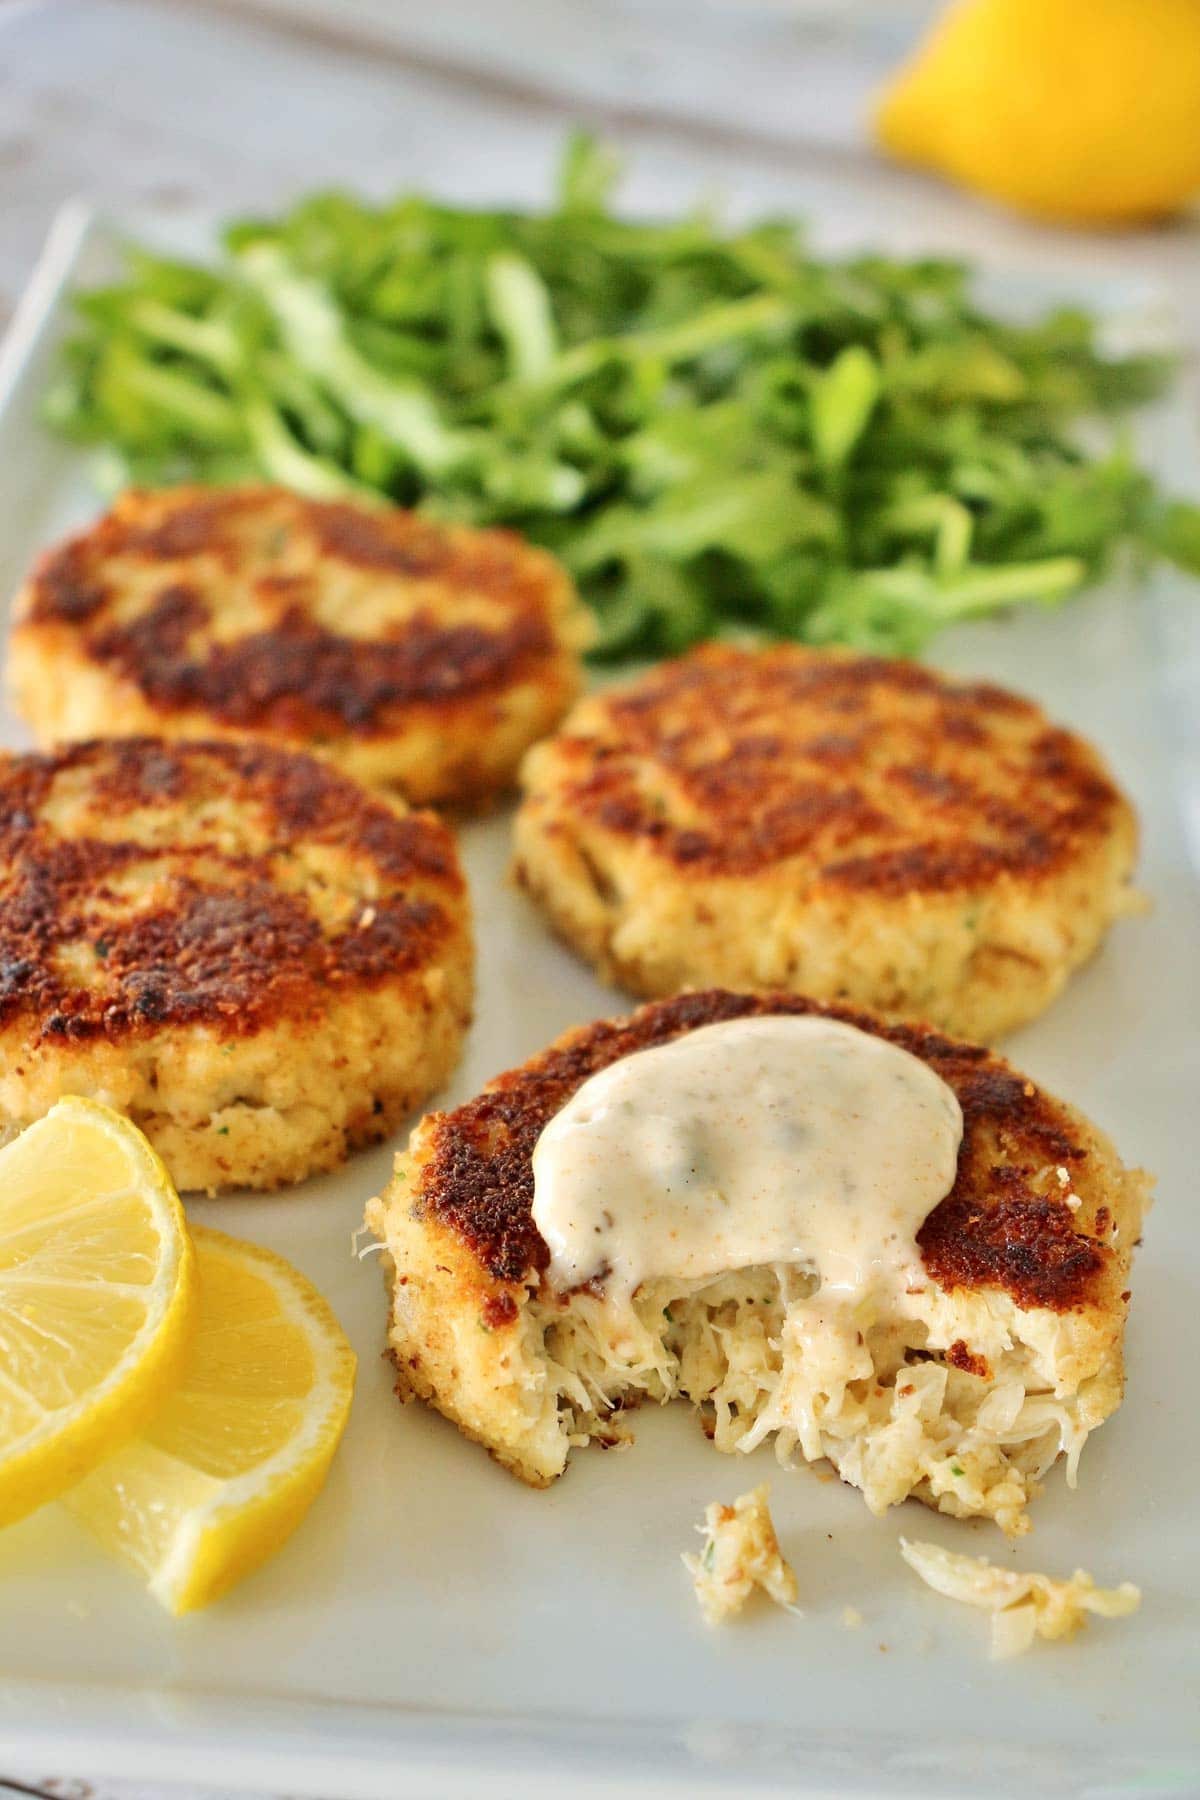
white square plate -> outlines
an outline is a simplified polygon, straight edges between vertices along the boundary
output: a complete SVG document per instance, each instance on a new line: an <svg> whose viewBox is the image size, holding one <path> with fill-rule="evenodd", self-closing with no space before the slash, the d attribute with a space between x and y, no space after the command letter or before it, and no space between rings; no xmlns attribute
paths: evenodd
<svg viewBox="0 0 1200 1800"><path fill-rule="evenodd" d="M1055 1472L1016 1553L989 1527L967 1527L916 1508L874 1521L855 1492L805 1467L785 1473L762 1451L751 1469L715 1455L683 1408L641 1415L629 1455L584 1454L551 1492L528 1492L428 1411L397 1408L381 1353L385 1307L377 1265L352 1259L351 1234L390 1166L387 1149L358 1157L340 1174L273 1197L196 1204L194 1214L285 1251L326 1291L361 1355L359 1391L345 1447L308 1522L281 1556L208 1614L172 1623L53 1506L0 1537L0 1756L73 1773L185 1778L337 1796L591 1792L1054 1795L1200 1794L1200 1550L1197 1539L1200 1222L1194 1207L1200 1062L1200 957L1190 837L1200 842L1200 775L1191 716L1200 688L1197 594L1184 580L1162 577L1151 594L1111 590L1063 609L964 629L936 647L947 667L1012 682L1100 741L1142 811L1151 918L1125 923L1052 1011L1008 1047L1018 1065L1076 1102L1112 1133L1126 1158L1158 1171L1160 1196L1135 1273L1126 1407L1089 1443L1075 1495ZM84 459L43 433L36 419L71 285L112 269L112 231L73 211L60 219L0 367L0 583L11 593L31 553L97 509ZM508 822L503 814L463 832L481 940L478 1021L448 1099L459 1099L566 1027L623 1006L554 942L503 878ZM899 1561L900 1529L1018 1565L1138 1580L1146 1594L1140 1614L1005 1666L986 1661L986 1621L929 1593ZM708 1499L729 1497L768 1475L781 1536L798 1569L803 1619L769 1609L717 1634L703 1626L678 1560ZM1150 419L1150 455L1177 487L1195 491L1194 443L1179 397ZM1091 303L1119 313L1131 296L1093 284ZM1016 279L999 285L1018 304L1031 290ZM864 1615L858 1630L841 1623L847 1606Z"/></svg>

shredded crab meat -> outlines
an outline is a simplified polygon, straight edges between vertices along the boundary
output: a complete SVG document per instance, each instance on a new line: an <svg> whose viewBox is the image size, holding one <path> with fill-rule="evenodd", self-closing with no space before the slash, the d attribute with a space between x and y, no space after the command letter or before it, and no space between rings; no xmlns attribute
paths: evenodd
<svg viewBox="0 0 1200 1800"><path fill-rule="evenodd" d="M708 1623L716 1625L740 1611L757 1587L783 1608L794 1609L798 1590L794 1570L782 1555L769 1509L767 1484L762 1484L728 1505L713 1501L706 1509L704 1523L697 1528L706 1538L701 1551L681 1558L691 1575L698 1601Z"/></svg>
<svg viewBox="0 0 1200 1800"><path fill-rule="evenodd" d="M999 1660L1025 1652L1039 1636L1048 1640L1070 1639L1086 1623L1089 1614L1111 1619L1127 1616L1138 1608L1142 1595L1135 1585L1126 1581L1113 1589L1098 1588L1089 1572L1077 1569L1070 1578L1057 1579L1038 1573L1003 1569L984 1559L950 1552L934 1544L900 1538L900 1550L905 1561L926 1584L942 1595L992 1613L991 1655Z"/></svg>
<svg viewBox="0 0 1200 1800"><path fill-rule="evenodd" d="M627 1433L620 1410L641 1401L688 1398L700 1409L706 1430L719 1450L747 1452L772 1438L780 1461L828 1459L878 1515L914 1492L953 1517L990 1516L1011 1536L1028 1529L1026 1507L1046 1469L1065 1451L1071 1485L1089 1424L1078 1394L1059 1396L1028 1345L1014 1341L1003 1322L992 1326L987 1380L948 1363L928 1321L873 1318L868 1307L846 1330L815 1332L807 1305L818 1284L802 1267L748 1268L709 1282L645 1284L628 1304L617 1307L601 1296L576 1291L567 1305L535 1300L529 1312L537 1362L555 1391L567 1439L578 1446L597 1436L610 1442Z"/></svg>

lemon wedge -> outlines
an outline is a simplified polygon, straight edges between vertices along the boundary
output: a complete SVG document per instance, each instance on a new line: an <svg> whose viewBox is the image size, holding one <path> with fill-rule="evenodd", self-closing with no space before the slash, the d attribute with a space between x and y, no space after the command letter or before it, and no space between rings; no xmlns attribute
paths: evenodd
<svg viewBox="0 0 1200 1800"><path fill-rule="evenodd" d="M107 1551L139 1572L161 1604L176 1615L207 1605L275 1552L301 1521L322 1485L348 1418L357 1361L333 1313L311 1284L284 1260L266 1250L199 1226L193 1230L199 1289L198 1318L175 1389L141 1435L100 1465L65 1497L65 1504Z"/></svg>
<svg viewBox="0 0 1200 1800"><path fill-rule="evenodd" d="M68 1097L0 1151L0 1525L8 1524L61 1493L146 1423L175 1379L188 1338L194 1293L193 1256L180 1203L161 1161L134 1126L98 1103Z"/></svg>
<svg viewBox="0 0 1200 1800"><path fill-rule="evenodd" d="M890 83L877 108L876 128L883 145L899 158L930 167L1000 201L1037 216L1095 226L1128 224L1175 214L1200 191L1200 9L1195 0L957 0L936 18L928 38Z"/></svg>

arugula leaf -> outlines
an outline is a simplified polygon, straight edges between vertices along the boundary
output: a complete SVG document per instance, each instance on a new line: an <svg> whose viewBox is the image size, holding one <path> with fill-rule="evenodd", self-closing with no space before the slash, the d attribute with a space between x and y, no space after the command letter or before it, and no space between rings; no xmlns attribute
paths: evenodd
<svg viewBox="0 0 1200 1800"><path fill-rule="evenodd" d="M343 193L314 193L280 217L232 222L212 267L127 248L122 279L77 295L78 328L64 345L44 406L50 427L98 450L102 483L239 480L263 475L318 498L375 494L455 520L514 525L564 557L598 616L597 657L666 653L719 633L778 635L913 654L954 621L1017 605L1054 605L1101 576L1124 551L1200 573L1200 507L1161 493L1108 421L1158 392L1172 371L1161 357L1108 357L1087 311L1062 307L1021 323L991 314L974 300L969 269L953 260L814 256L794 220L772 218L729 229L703 209L665 222L624 219L611 211L619 159L583 132L567 140L554 200L546 212L457 208L414 194L376 205Z"/></svg>

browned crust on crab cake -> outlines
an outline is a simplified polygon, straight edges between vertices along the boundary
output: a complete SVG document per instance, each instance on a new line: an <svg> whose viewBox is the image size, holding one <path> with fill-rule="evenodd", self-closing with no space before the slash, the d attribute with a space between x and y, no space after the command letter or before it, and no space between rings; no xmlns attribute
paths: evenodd
<svg viewBox="0 0 1200 1800"><path fill-rule="evenodd" d="M0 1117L9 1129L30 1123L64 1093L86 1093L123 1109L148 1133L182 1188L269 1187L333 1165L354 1146L381 1137L442 1083L455 1061L470 1007L472 958L467 897L452 838L440 821L370 793L324 763L263 744L129 738L77 743L52 754L0 759Z"/></svg>
<svg viewBox="0 0 1200 1800"><path fill-rule="evenodd" d="M1122 1393L1122 1342L1131 1260L1149 1184L1142 1172L1125 1170L1112 1144L1075 1109L1036 1086L993 1052L911 1025L789 994L750 995L711 989L645 1005L628 1018L591 1024L566 1035L452 1112L427 1115L415 1133L387 1192L368 1206L368 1222L385 1243L393 1286L391 1341L402 1395L427 1398L524 1478L539 1485L561 1471L567 1453L543 1418L530 1422L528 1393L516 1389L511 1371L529 1363L529 1305L544 1299L548 1250L533 1221L532 1151L543 1128L590 1076L626 1056L719 1021L763 1014L819 1015L842 1020L920 1057L955 1091L963 1110L964 1132L954 1188L927 1218L918 1239L930 1285L930 1307L946 1330L941 1352L950 1367L990 1381L989 1359L973 1346L999 1327L1002 1340L1023 1334L1051 1359L1064 1391L1089 1388L1082 1414L1091 1426L1116 1408Z"/></svg>
<svg viewBox="0 0 1200 1800"><path fill-rule="evenodd" d="M516 873L564 936L619 985L649 995L697 984L789 989L932 1022L986 1042L1047 1005L1116 919L1138 904L1129 887L1138 846L1135 814L1090 744L1050 722L1036 705L989 683L957 681L911 663L789 646L755 652L712 644L619 688L581 700L555 738L532 749L521 772L525 795L516 827Z"/></svg>
<svg viewBox="0 0 1200 1800"><path fill-rule="evenodd" d="M320 754L370 784L396 787L412 800L478 801L510 783L523 750L556 724L580 687L579 647L587 638L587 617L565 572L552 557L509 532L444 525L399 508L350 502L317 502L271 487L129 491L92 527L42 556L17 604L9 677L17 705L44 744L120 728L178 736L253 735Z"/></svg>
<svg viewBox="0 0 1200 1800"><path fill-rule="evenodd" d="M927 1272L946 1287L1000 1286L1019 1304L1061 1310L1110 1302L1124 1284L1125 1269L1103 1235L1088 1233L1088 1210L1072 1211L1057 1191L1042 1192L1034 1177L1047 1167L1068 1169L1081 1199L1088 1184L1088 1148L1094 1134L1073 1110L1044 1093L995 1054L916 1026L891 1024L850 1009L825 1006L796 995L750 996L710 989L643 1006L628 1019L600 1022L569 1034L529 1062L496 1078L472 1101L427 1121L418 1204L421 1212L450 1226L490 1277L513 1282L546 1268L550 1254L533 1221L532 1152L543 1129L588 1078L620 1059L710 1024L757 1015L815 1015L842 1020L920 1057L954 1090L963 1112L964 1132L955 1187L926 1220L920 1239Z"/></svg>

